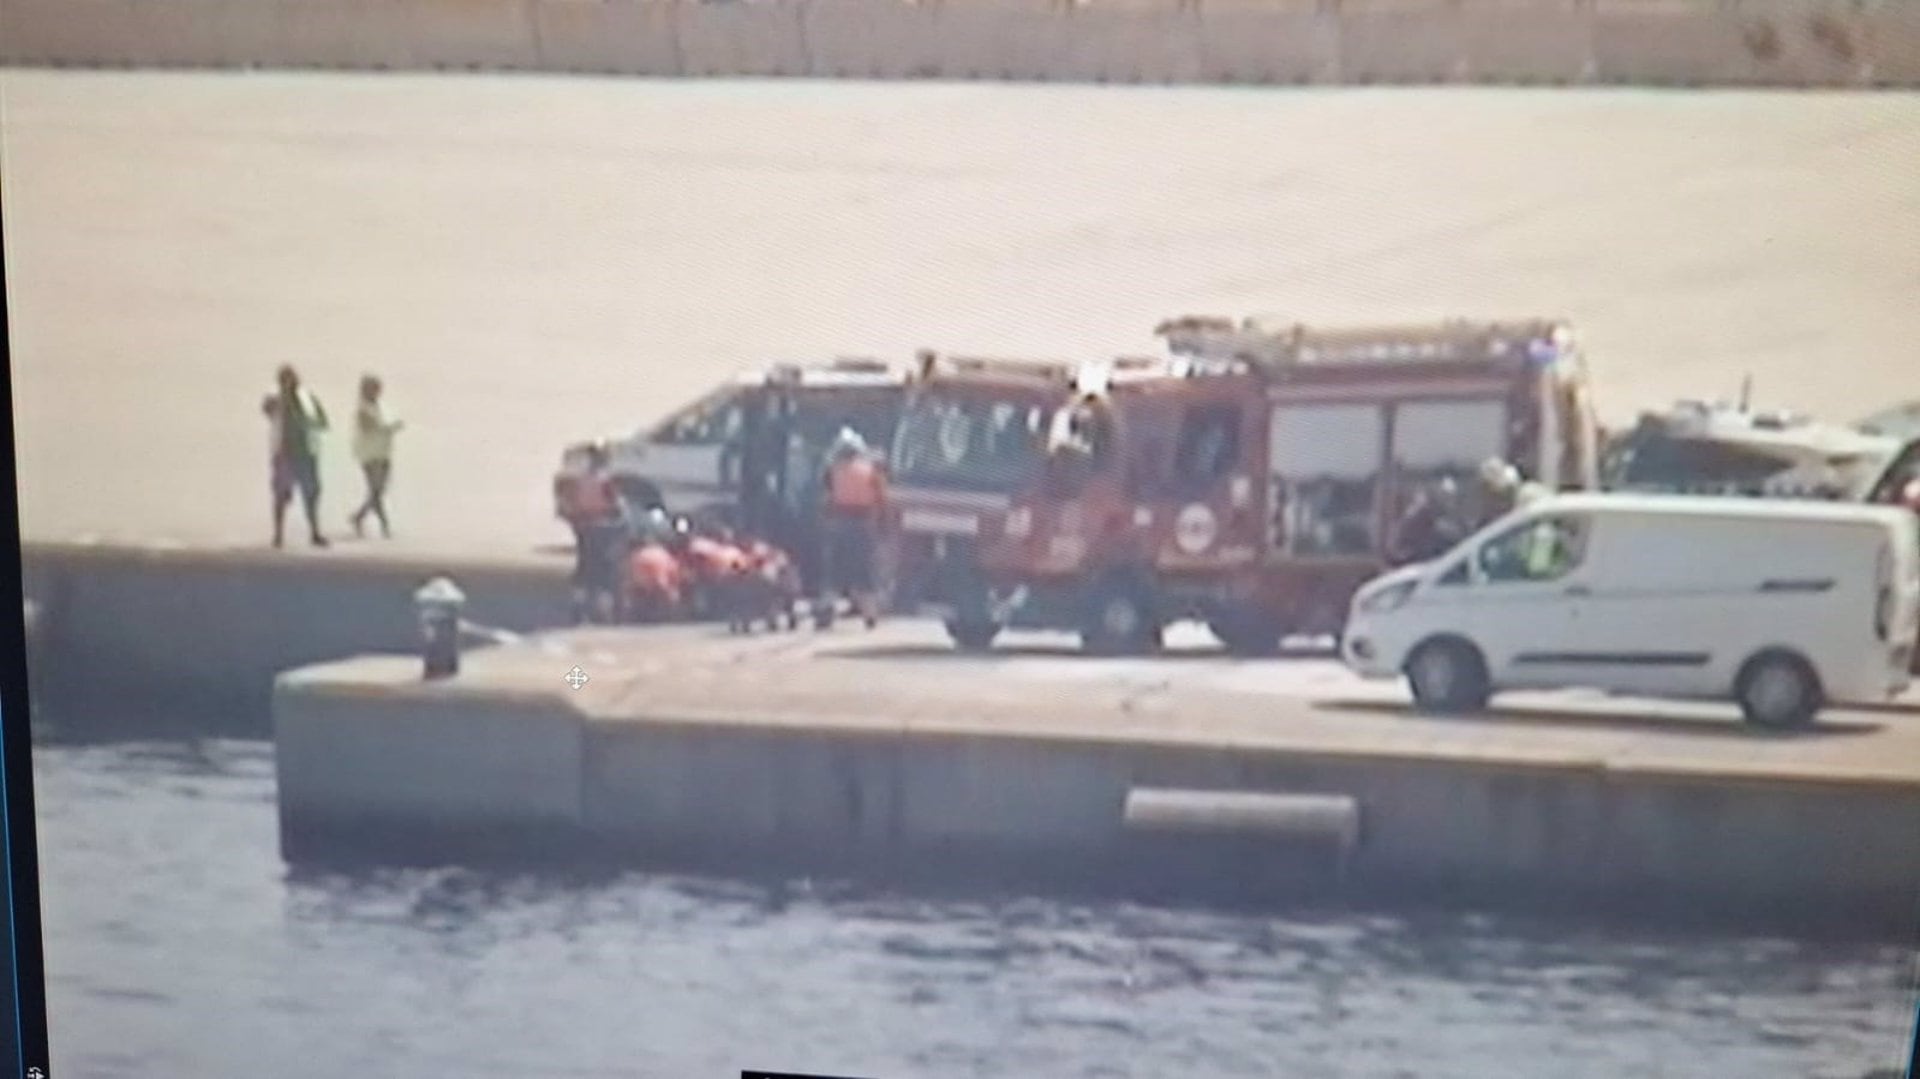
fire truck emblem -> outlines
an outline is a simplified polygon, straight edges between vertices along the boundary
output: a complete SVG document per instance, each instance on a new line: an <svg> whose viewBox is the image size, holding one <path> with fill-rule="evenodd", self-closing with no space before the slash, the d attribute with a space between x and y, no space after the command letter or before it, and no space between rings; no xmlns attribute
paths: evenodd
<svg viewBox="0 0 1920 1079"><path fill-rule="evenodd" d="M1218 538L1218 522L1213 512L1203 504L1195 503L1187 506L1180 511L1175 522L1174 537L1176 545L1184 554L1195 555L1207 550Z"/></svg>

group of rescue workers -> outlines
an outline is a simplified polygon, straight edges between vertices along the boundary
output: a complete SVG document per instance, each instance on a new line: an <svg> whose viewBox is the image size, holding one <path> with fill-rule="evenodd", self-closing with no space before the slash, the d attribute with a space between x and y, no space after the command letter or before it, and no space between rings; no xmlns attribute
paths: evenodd
<svg viewBox="0 0 1920 1079"><path fill-rule="evenodd" d="M718 517L692 518L674 515L658 504L642 505L612 482L605 448L591 447L573 518L576 558L573 580L576 621L610 622L664 621L692 615L722 618L733 632L747 633L763 622L769 630L797 627L803 601L819 628L832 626L842 602L871 629L880 615L877 564L880 533L890 504L884 464L858 433L848 426L838 433L821 467L819 516L822 538L817 582L808 596L793 552Z"/></svg>

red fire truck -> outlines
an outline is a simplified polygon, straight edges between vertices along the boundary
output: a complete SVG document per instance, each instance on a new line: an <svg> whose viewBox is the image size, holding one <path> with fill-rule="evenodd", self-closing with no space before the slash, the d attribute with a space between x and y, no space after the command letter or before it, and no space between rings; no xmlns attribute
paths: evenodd
<svg viewBox="0 0 1920 1079"><path fill-rule="evenodd" d="M1099 403L1082 403L1091 437L1075 437L1056 422L1036 479L1013 498L997 529L979 533L980 592L956 606L948 627L961 647L985 647L1004 625L1078 630L1090 651L1149 652L1174 620L1201 619L1236 653L1270 653L1287 636L1337 634L1354 589L1384 567L1394 528L1418 492L1448 487L1476 523L1493 510L1473 503L1482 466L1497 458L1549 490L1598 487L1597 432L1583 360L1567 325L1546 319L1322 329L1189 317L1159 327L1180 368L1115 383Z"/></svg>

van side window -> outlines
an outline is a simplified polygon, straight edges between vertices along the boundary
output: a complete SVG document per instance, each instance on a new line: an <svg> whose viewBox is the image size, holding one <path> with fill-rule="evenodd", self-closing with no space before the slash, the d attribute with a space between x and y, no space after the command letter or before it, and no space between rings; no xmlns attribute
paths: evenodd
<svg viewBox="0 0 1920 1079"><path fill-rule="evenodd" d="M1470 571L1470 561L1463 559L1454 564L1447 572L1438 579L1437 584L1443 586L1456 586L1468 584L1471 578Z"/></svg>
<svg viewBox="0 0 1920 1079"><path fill-rule="evenodd" d="M744 425L744 413L741 399L730 394L707 398L670 417L654 429L651 441L676 445L699 446L720 446L738 438Z"/></svg>
<svg viewBox="0 0 1920 1079"><path fill-rule="evenodd" d="M1487 541L1478 551L1478 562L1483 575L1489 583L1554 581L1578 568L1585 556L1588 527L1586 520L1574 517L1550 517L1527 521Z"/></svg>

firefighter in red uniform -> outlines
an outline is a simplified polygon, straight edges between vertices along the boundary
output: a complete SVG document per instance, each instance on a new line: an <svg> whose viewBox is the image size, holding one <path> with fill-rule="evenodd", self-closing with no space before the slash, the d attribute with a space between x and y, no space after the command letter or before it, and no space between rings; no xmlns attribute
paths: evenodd
<svg viewBox="0 0 1920 1079"><path fill-rule="evenodd" d="M823 487L825 498L823 520L826 545L822 582L815 620L822 629L831 624L837 599L843 594L870 628L877 625L879 610L875 565L882 522L889 503L885 470L856 431L844 427L835 440Z"/></svg>

